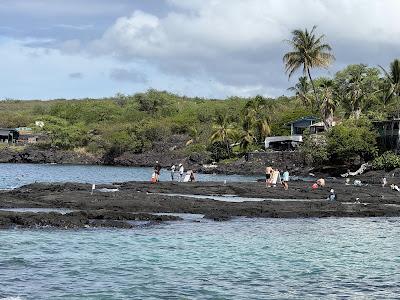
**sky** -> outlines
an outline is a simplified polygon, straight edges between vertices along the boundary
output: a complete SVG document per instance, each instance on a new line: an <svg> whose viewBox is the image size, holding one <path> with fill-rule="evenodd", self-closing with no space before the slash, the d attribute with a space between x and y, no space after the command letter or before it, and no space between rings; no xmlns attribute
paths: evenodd
<svg viewBox="0 0 400 300"><path fill-rule="evenodd" d="M290 38L292 30L310 28L317 24L317 33L326 35L326 41L332 46L336 61L328 70L313 71L317 75L332 75L348 64L363 63L373 66L388 66L393 59L400 57L400 27L398 23L400 0L182 0L0 0L0 99L37 99L107 97L117 93L132 94L152 88L169 91L181 95L217 98L260 95L271 97L290 94L286 89L297 82L296 76L290 79L285 75L281 56L291 49L284 40Z"/></svg>

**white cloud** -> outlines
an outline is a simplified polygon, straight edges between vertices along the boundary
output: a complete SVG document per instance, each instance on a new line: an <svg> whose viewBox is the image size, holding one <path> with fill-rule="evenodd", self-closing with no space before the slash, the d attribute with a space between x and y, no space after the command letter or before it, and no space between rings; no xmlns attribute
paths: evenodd
<svg viewBox="0 0 400 300"><path fill-rule="evenodd" d="M34 48L26 46L26 40L20 40L0 38L0 56L8 58L1 62L0 82L2 82L2 88L0 92L0 98L35 99L68 98L101 97L114 95L118 91L129 93L141 91L147 87L136 86L137 90L135 90L130 86L117 82L111 80L108 74L110 69L114 68L121 67L121 63L109 58L100 57L91 58L80 55L68 55L56 49L37 47Z"/></svg>
<svg viewBox="0 0 400 300"><path fill-rule="evenodd" d="M400 28L397 24L400 0L190 0L162 0L151 2L143 0L146 5L138 6L127 0L0 0L0 11L6 16L10 15L17 19L22 20L15 30L25 29L23 21L32 17L47 20L43 25L48 31L29 28L26 35L41 37L41 39L22 39L20 34L15 33L16 42L2 45L0 36L0 53L8 59L1 65L7 76L2 80L12 84L20 78L31 78L40 87L38 80L48 78L51 83L57 78L61 81L51 85L52 95L57 94L56 87L62 85L61 80L77 70L83 70L85 75L81 80L68 80L65 90L83 93L83 97L96 90L96 94L110 94L116 84L120 91L128 92L137 70L146 79L135 84L135 88L150 86L175 92L211 97L222 97L235 94L248 96L258 94L277 96L285 92L287 87L291 85L283 71L282 54L289 49L283 40L289 38L291 30L319 25L318 32L326 34L328 42L333 46L337 61L331 69L331 74L344 65L350 63L387 64L397 55L400 44ZM14 28L5 26L0 29L7 34ZM100 82L101 88L92 88L92 82ZM21 69L27 70L22 76L18 75ZM153 9L156 5L168 11ZM101 33L105 24L112 24ZM15 86L17 93L23 90ZM74 89L78 84L82 84L79 89ZM143 11L131 7L142 7Z"/></svg>
<svg viewBox="0 0 400 300"><path fill-rule="evenodd" d="M284 74L281 59L286 46L282 41L290 36L291 30L319 25L319 32L326 34L328 42L343 49L336 49L341 55L358 48L362 45L381 45L387 47L400 46L400 28L397 24L397 16L400 9L400 1L396 0L285 0L197 0L193 1L179 0L168 0L172 10L163 18L140 11L136 11L128 17L121 17L107 30L101 38L93 42L91 46L99 53L114 55L123 59L144 60L157 66L167 73L197 78L206 77L213 78L230 90L232 86L247 91L249 86L262 86L263 91L282 91L284 86L288 84ZM339 63L347 58L338 56ZM375 57L371 57L371 64L375 63ZM385 57L389 61L394 57ZM343 47L349 47L344 52Z"/></svg>

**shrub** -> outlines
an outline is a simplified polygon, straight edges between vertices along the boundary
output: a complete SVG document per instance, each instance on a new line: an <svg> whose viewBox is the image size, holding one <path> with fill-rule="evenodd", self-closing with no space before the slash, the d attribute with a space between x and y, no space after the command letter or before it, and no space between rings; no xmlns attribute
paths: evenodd
<svg viewBox="0 0 400 300"><path fill-rule="evenodd" d="M230 154L225 143L218 141L217 141L208 146L207 150L210 152L211 152L211 156L213 160L218 161L225 159L228 159L230 156Z"/></svg>
<svg viewBox="0 0 400 300"><path fill-rule="evenodd" d="M343 162L348 162L358 157L364 160L368 160L374 157L377 152L376 140L377 134L373 128L372 123L367 119L350 119L332 128L327 134L327 147L329 158L336 161Z"/></svg>
<svg viewBox="0 0 400 300"><path fill-rule="evenodd" d="M315 165L320 165L328 161L328 156L329 156L327 148L327 140L325 135L310 135L308 128L303 135L303 143L300 149L304 154L306 159L310 164Z"/></svg>
<svg viewBox="0 0 400 300"><path fill-rule="evenodd" d="M372 165L373 169L378 170L384 170L389 171L393 169L398 168L400 167L400 156L390 151L388 151L381 155L382 156L377 157L373 160Z"/></svg>

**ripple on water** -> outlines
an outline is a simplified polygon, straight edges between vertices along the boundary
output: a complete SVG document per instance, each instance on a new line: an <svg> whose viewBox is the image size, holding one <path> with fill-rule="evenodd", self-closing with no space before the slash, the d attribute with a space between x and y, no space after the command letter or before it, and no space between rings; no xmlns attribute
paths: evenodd
<svg viewBox="0 0 400 300"><path fill-rule="evenodd" d="M139 230L98 230L50 231L20 230L0 231L0 245L9 244L8 248L0 246L0 256L9 266L0 265L1 296L19 295L29 299L71 298L76 299L98 298L126 299L133 295L138 298L183 298L222 299L235 298L258 299L263 298L296 299L347 298L396 298L400 292L400 263L399 250L400 219L358 219L342 219L336 218L303 220L249 219L240 218L229 222L207 222L201 223L181 222ZM17 273L19 280L15 280Z"/></svg>

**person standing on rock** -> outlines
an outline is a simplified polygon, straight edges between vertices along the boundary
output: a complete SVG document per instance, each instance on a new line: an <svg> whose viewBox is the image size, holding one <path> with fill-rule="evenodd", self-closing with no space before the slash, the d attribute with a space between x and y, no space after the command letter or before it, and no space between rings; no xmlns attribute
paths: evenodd
<svg viewBox="0 0 400 300"><path fill-rule="evenodd" d="M156 178L156 182L159 182L159 179L161 170L161 166L159 162L157 160L156 163L154 167L154 171Z"/></svg>
<svg viewBox="0 0 400 300"><path fill-rule="evenodd" d="M337 196L333 188L332 190L331 188L330 193L327 200L330 201L337 201Z"/></svg>
<svg viewBox="0 0 400 300"><path fill-rule="evenodd" d="M171 167L170 172L171 170L171 181L174 181L174 177L176 169L175 165L173 164Z"/></svg>
<svg viewBox="0 0 400 300"><path fill-rule="evenodd" d="M289 174L288 168L286 166L284 173L283 171L282 180L282 185L283 185L285 190L288 190Z"/></svg>
<svg viewBox="0 0 400 300"><path fill-rule="evenodd" d="M184 168L182 164L179 164L179 177L180 175L179 180L179 182L182 182L183 181L184 173Z"/></svg>
<svg viewBox="0 0 400 300"><path fill-rule="evenodd" d="M273 171L272 167L268 166L267 168L266 166L266 173L265 171L266 177L266 187L271 187L271 183Z"/></svg>

